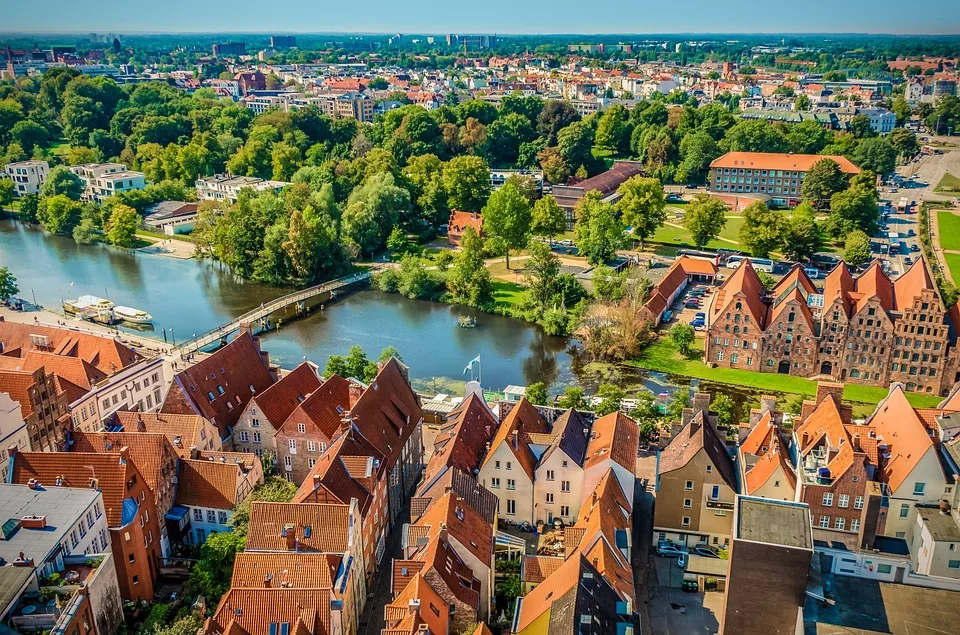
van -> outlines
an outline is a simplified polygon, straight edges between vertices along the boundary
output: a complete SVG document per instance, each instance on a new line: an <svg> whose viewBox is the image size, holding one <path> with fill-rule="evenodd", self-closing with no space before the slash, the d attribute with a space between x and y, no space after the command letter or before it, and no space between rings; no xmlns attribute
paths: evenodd
<svg viewBox="0 0 960 635"><path fill-rule="evenodd" d="M804 271L808 277L814 280L820 278L820 272L818 268L812 267L804 267Z"/></svg>

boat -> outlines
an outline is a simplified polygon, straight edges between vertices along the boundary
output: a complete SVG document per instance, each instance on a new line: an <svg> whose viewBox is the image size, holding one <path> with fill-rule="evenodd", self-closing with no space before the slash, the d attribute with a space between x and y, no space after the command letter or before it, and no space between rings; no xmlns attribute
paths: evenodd
<svg viewBox="0 0 960 635"><path fill-rule="evenodd" d="M94 312L110 311L114 308L114 304L109 300L90 295L82 295L75 300L63 301L63 308L66 313L75 314L82 316L88 312Z"/></svg>
<svg viewBox="0 0 960 635"><path fill-rule="evenodd" d="M113 309L114 316L117 320L139 324L147 324L152 322L152 316L144 311L137 309L124 306L115 306Z"/></svg>
<svg viewBox="0 0 960 635"><path fill-rule="evenodd" d="M461 316L458 321L458 326L461 328L474 328L477 326L477 322L475 318L471 316Z"/></svg>

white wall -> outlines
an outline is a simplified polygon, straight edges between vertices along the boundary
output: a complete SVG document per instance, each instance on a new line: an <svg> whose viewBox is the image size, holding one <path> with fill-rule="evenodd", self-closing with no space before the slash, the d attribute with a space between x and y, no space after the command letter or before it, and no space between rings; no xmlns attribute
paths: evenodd
<svg viewBox="0 0 960 635"><path fill-rule="evenodd" d="M557 448L535 471L533 522L542 521L546 523L551 518L561 518L565 525L574 523L578 516L583 498L584 473L581 467L561 450ZM565 480L569 482L569 492L562 492L562 484ZM569 514L565 516L560 513L563 506L569 507ZM548 493L553 495L553 504L547 504L546 498ZM549 481L546 474L553 471L554 479ZM565 462L567 467L562 466Z"/></svg>

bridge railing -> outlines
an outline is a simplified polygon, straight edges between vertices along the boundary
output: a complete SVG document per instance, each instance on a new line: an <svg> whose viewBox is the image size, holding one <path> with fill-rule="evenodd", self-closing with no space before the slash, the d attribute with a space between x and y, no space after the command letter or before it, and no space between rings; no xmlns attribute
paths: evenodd
<svg viewBox="0 0 960 635"><path fill-rule="evenodd" d="M255 321L275 311L297 302L311 298L322 293L340 288L371 277L384 267L375 264L370 269L332 280L276 298L240 315L229 322L199 335L184 342L178 348L185 351L193 349L197 350L227 335L238 328L241 323Z"/></svg>

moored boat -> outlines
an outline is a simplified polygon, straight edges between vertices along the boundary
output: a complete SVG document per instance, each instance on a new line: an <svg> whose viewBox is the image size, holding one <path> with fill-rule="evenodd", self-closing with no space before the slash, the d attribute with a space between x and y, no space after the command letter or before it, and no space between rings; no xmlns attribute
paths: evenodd
<svg viewBox="0 0 960 635"><path fill-rule="evenodd" d="M118 320L139 324L146 324L152 322L152 316L144 311L130 307L120 306L115 306L113 310L114 316Z"/></svg>
<svg viewBox="0 0 960 635"><path fill-rule="evenodd" d="M63 301L63 308L66 313L77 314L82 316L88 312L98 313L99 312L113 310L114 304L109 300L90 295L84 295L79 297L75 300Z"/></svg>

